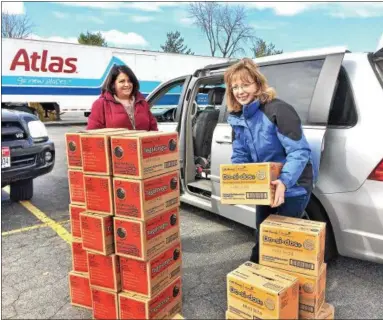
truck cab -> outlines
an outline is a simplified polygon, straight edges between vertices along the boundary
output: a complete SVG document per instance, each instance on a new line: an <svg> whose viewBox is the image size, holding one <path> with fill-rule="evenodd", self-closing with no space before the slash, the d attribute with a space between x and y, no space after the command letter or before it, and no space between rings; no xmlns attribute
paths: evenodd
<svg viewBox="0 0 383 320"><path fill-rule="evenodd" d="M321 170L304 218L327 222L326 243L326 260L340 254L375 261L383 261L383 249L376 250L371 248L383 248L383 234L374 225L383 221L383 199L377 195L383 191L383 185L379 178L369 182L383 164L383 148L372 144L368 137L382 131L379 121L383 115L383 108L373 105L372 101L383 101L381 53L352 53L343 47L336 47L282 54L255 59L261 71L266 77L270 85L276 89L277 97L292 105L300 115L304 132L311 148L314 165ZM248 226L255 229L256 206L220 204L220 164L231 164L232 144L232 130L227 121L228 114L226 106L225 96L224 71L236 61L211 65L200 69L191 74L168 81L162 84L146 98L152 106L175 86L181 87L173 123L159 123L159 129L165 131L178 131L180 142L182 201ZM344 202L348 198L355 203L354 210L367 210L361 202L373 199L369 214L370 223L360 223L358 212L351 212ZM207 103L202 109L198 104L198 94L207 94ZM361 136L365 137L363 146L358 149L351 147L359 141ZM369 93L365 96L361 79L368 83ZM355 198L355 195L361 187L369 190ZM361 160L361 148L368 156ZM379 114L378 118L370 116Z"/></svg>

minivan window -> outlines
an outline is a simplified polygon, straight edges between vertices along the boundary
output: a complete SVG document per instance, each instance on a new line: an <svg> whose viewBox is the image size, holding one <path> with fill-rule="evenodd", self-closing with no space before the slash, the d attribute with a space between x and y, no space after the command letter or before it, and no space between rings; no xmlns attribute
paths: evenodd
<svg viewBox="0 0 383 320"><path fill-rule="evenodd" d="M347 127L355 125L357 121L357 115L353 95L347 75L345 69L341 68L338 78L335 94L331 108L330 108L328 125L332 126L343 127Z"/></svg>
<svg viewBox="0 0 383 320"><path fill-rule="evenodd" d="M261 66L260 70L266 77L270 86L274 87L277 93L277 97L292 105L299 115L302 121L302 124L307 124L308 113L310 104L314 91L324 60L319 60L303 61L265 66Z"/></svg>

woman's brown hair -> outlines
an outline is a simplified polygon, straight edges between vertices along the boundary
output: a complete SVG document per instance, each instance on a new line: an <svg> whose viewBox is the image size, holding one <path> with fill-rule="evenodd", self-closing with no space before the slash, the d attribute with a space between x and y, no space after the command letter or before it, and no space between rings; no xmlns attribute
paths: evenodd
<svg viewBox="0 0 383 320"><path fill-rule="evenodd" d="M226 86L226 97L227 107L229 112L237 112L242 110L242 106L236 99L233 93L231 84L234 78L239 77L243 82L248 82L250 77L256 84L258 89L256 93L256 96L259 100L261 104L267 103L274 99L276 95L276 91L268 85L266 77L260 72L258 67L252 59L248 58L243 58L238 62L228 68L224 75L224 79Z"/></svg>

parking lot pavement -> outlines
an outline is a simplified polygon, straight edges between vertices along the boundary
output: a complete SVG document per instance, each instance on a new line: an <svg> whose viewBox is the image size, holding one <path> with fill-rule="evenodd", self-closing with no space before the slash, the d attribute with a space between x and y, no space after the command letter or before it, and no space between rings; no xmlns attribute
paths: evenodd
<svg viewBox="0 0 383 320"><path fill-rule="evenodd" d="M51 173L35 180L35 195L31 202L33 206L17 203L11 203L6 193L2 191L2 318L27 319L88 319L92 316L89 310L71 306L68 288L68 273L71 269L71 255L66 236L70 230L68 210L69 201L64 136L65 131L77 131L81 127L50 127L48 131L56 146L56 165ZM183 314L186 319L223 319L226 306L226 274L248 259L253 242L252 230L248 228L202 210L185 205L181 205L181 229L183 252ZM336 319L376 319L383 318L383 265L341 257L328 266L326 300L336 307Z"/></svg>

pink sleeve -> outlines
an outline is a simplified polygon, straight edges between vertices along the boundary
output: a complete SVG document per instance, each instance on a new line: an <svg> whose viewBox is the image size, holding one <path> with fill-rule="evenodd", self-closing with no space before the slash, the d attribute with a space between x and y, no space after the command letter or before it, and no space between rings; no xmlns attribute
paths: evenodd
<svg viewBox="0 0 383 320"><path fill-rule="evenodd" d="M104 114L104 101L102 98L98 98L93 104L91 109L91 113L88 118L87 130L99 129L104 128L106 127L106 123Z"/></svg>

